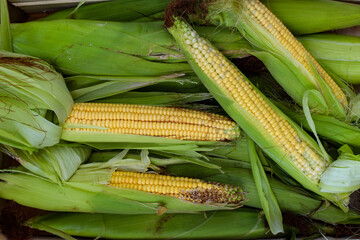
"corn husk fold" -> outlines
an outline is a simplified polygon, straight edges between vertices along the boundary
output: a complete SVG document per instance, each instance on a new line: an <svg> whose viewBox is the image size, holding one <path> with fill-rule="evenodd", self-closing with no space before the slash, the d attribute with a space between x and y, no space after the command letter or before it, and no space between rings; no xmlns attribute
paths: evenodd
<svg viewBox="0 0 360 240"><path fill-rule="evenodd" d="M14 147L31 151L41 148L51 146L59 142L61 133L61 128L72 108L73 101L69 92L61 75L55 71L50 65L40 59L19 54L11 53L2 51L0 54L1 58L0 65L1 80L0 85L0 92L2 100L0 104L0 111L2 122L0 126L0 142L7 145ZM46 116L47 112L55 114L56 118L48 120ZM58 122L59 126L54 124L53 122Z"/></svg>
<svg viewBox="0 0 360 240"><path fill-rule="evenodd" d="M312 118L315 125L316 131L319 136L330 141L335 142L339 144L348 144L355 147L360 147L360 130L356 123L347 123L336 118L331 116L312 113ZM311 129L303 111L294 105L290 105L279 101L275 101L274 103L293 120L303 127L307 130L311 132ZM331 129L331 131L328 130Z"/></svg>
<svg viewBox="0 0 360 240"><path fill-rule="evenodd" d="M360 37L354 36L349 36L337 34L314 34L300 37L299 39L302 43L317 60L324 68L329 70L329 72L334 74L338 76L343 80L349 83L354 84L360 84Z"/></svg>
<svg viewBox="0 0 360 240"><path fill-rule="evenodd" d="M79 166L87 160L91 153L90 147L74 145L58 144L51 147L47 147L36 151L32 153L24 150L13 148L9 146L2 146L1 150L10 156L18 161L23 167L32 172L38 175L60 184L60 182L69 180Z"/></svg>

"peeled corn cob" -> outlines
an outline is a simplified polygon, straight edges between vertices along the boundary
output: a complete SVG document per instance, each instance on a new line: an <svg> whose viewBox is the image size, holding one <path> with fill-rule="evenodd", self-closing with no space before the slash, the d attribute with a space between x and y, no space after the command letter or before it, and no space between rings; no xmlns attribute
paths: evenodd
<svg viewBox="0 0 360 240"><path fill-rule="evenodd" d="M237 204L243 201L243 190L239 187L224 185L213 183L207 183L203 182L199 179L184 178L167 176L148 173L139 173L115 171L112 175L109 185L114 187L134 189L158 194L167 195L181 199L198 203L209 203L213 202L218 203L230 203Z"/></svg>
<svg viewBox="0 0 360 240"><path fill-rule="evenodd" d="M321 150L311 137L306 134L302 129L293 122L258 91L240 71L216 49L207 41L199 36L188 24L175 18L172 26L168 28L180 45L190 64L208 89L219 102L225 110L263 150L287 172L305 187L335 202L341 206L346 203L340 196L321 193L318 184L322 175L328 166L331 160L327 153Z"/></svg>
<svg viewBox="0 0 360 240"><path fill-rule="evenodd" d="M80 132L91 135L91 133L108 133L114 136L123 134L140 135L196 141L218 141L233 140L239 136L239 131L237 125L233 122L225 117L217 114L208 113L192 110L141 105L121 104L89 103L75 103L73 109L68 118L65 125L65 131ZM72 139L63 134L63 139L72 141ZM85 136L84 141L90 141Z"/></svg>

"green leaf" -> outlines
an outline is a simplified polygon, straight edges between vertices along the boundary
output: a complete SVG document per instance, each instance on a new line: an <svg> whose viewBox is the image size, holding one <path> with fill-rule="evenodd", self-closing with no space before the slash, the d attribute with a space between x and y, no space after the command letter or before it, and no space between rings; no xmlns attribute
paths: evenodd
<svg viewBox="0 0 360 240"><path fill-rule="evenodd" d="M250 139L248 140L249 148L249 152L252 172L253 174L254 180L259 197L261 204L263 211L264 209L265 216L270 227L271 232L275 235L279 233L284 232L282 221L282 216L280 208L278 204L275 196L268 181L267 177L260 161L256 148L255 143Z"/></svg>
<svg viewBox="0 0 360 240"><path fill-rule="evenodd" d="M0 49L11 52L13 51L12 41L11 32L9 12L7 4L7 0L1 0L1 13L1 24L0 28L1 34L0 45Z"/></svg>
<svg viewBox="0 0 360 240"><path fill-rule="evenodd" d="M323 174L320 183L321 191L326 192L342 193L345 197L349 195L360 188L360 155L354 155L352 151L349 146L345 145L339 149L340 155L337 160L332 163Z"/></svg>

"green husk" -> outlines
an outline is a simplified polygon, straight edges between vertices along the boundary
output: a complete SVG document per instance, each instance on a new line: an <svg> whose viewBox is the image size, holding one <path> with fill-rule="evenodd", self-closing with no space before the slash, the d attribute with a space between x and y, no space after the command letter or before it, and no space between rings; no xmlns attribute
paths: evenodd
<svg viewBox="0 0 360 240"><path fill-rule="evenodd" d="M354 36L350 36L335 34L314 34L312 35L302 36L298 38L302 43L316 59L325 69L329 69L331 73L335 74L347 82L353 84L360 84L360 37Z"/></svg>
<svg viewBox="0 0 360 240"><path fill-rule="evenodd" d="M7 146L2 146L1 150L10 156L18 161L23 167L32 172L38 175L51 180L59 184L62 181L66 181L71 178L71 177L81 164L87 160L91 153L90 148L83 146L62 144L58 144L52 147L49 147L38 150L30 154L29 152L23 150L17 149Z"/></svg>
<svg viewBox="0 0 360 240"><path fill-rule="evenodd" d="M329 0L262 0L263 3L280 18L290 30L296 34L306 34L326 31L360 25L360 9L359 5ZM68 18L77 19L116 21L146 21L163 20L164 16L163 11L170 0L156 0L150 2L146 0L135 1L127 0L116 0L107 2L91 4L81 7L74 12L75 8L63 10L46 17L40 20L52 20Z"/></svg>
<svg viewBox="0 0 360 240"><path fill-rule="evenodd" d="M309 178L295 165L291 159L288 159L288 155L281 144L275 142L273 138L252 114L235 101L231 95L230 95L210 77L204 73L194 60L185 43L184 30L186 23L175 18L174 25L170 26L168 29L181 46L181 48L189 63L202 81L209 91L233 120L237 122L240 126L252 140L260 146L262 150L282 168L286 172L300 183L301 185L310 190L337 204L346 211L348 202L348 196L320 192L318 184ZM253 89L257 91L276 113L286 120L294 129L297 133L300 139L307 142L325 161L331 161L329 155L321 149L313 139L301 128L283 113L260 92L257 89L254 85L250 83ZM243 75L245 79L247 78Z"/></svg>
<svg viewBox="0 0 360 240"><path fill-rule="evenodd" d="M141 76L162 76L170 74L191 72L191 69L182 55L177 48L174 41L169 33L162 28L163 22L115 22L72 20L61 20L38 22L30 22L22 24L12 24L14 51L39 57L49 62L65 75L76 75ZM211 27L204 27L200 32L207 36L230 56L248 56L244 51L249 45L237 34L233 34L229 29L218 29ZM218 37L224 33L228 38Z"/></svg>
<svg viewBox="0 0 360 240"><path fill-rule="evenodd" d="M335 192L344 193L348 192L355 191L360 188L360 155L355 155L348 145L344 145L339 149L340 155L338 159L333 163L329 167L322 176L320 184L322 191L327 192Z"/></svg>
<svg viewBox="0 0 360 240"><path fill-rule="evenodd" d="M147 164L149 167L151 162L152 166L165 166L175 164L187 163L191 163L199 165L205 167L215 169L221 169L218 165L210 163L205 157L204 155L199 154L199 152L197 156L185 156L174 153L167 151L151 151L150 149L148 157L150 162ZM93 153L87 163L94 163L99 164L102 162L108 162L114 159L114 158L118 158L119 152L117 151L102 151ZM141 159L141 155L137 154L133 151L129 152L131 153L126 154L126 161L135 162L140 162L142 158ZM142 149L141 154L143 150Z"/></svg>
<svg viewBox="0 0 360 240"><path fill-rule="evenodd" d="M73 76L65 79L71 94L75 102L86 102L98 100L104 102L108 101L113 102L126 103L132 100L140 99L138 103L132 102L135 104L141 104L142 101L146 104L151 104L156 105L155 98L156 95L169 95L169 100L173 95L174 101L180 101L182 99L191 98L191 96L198 97L199 101L207 99L206 94L201 92L201 87L197 87L200 91L200 93L189 94L179 94L180 100L177 98L176 93L168 94L166 89L161 88L162 86L156 86L157 92L160 88L164 93L145 94L133 92L129 93L127 92L134 90L143 91L142 88L163 83L167 83L171 84L177 81L178 85L185 83L200 85L199 81L192 80L193 77L183 77L182 74L173 74L171 75L155 77L143 76L145 77L137 76L132 77L112 76ZM144 100L140 100L142 95L144 95ZM163 101L159 99L161 105Z"/></svg>
<svg viewBox="0 0 360 240"><path fill-rule="evenodd" d="M234 209L235 205L217 204L199 204L182 200L168 196L149 193L131 189L123 189L111 187L102 184L94 183L110 177L113 170L108 170L104 169L101 171L96 171L95 174L88 174L87 176L83 173L84 179L91 179L95 182L64 182L60 185L30 173L19 171L14 171L4 170L0 175L0 197L6 199L13 200L23 205L35 208L51 211L83 212L94 213L129 214L153 214L157 213L158 208L166 208L167 213L192 213L200 211L223 210L227 210Z"/></svg>
<svg viewBox="0 0 360 240"><path fill-rule="evenodd" d="M243 36L248 40L254 49L251 54L257 57L263 62L274 77L290 96L300 105L302 105L304 96L307 91L311 90L312 94L308 94L308 102L311 110L335 116L342 119L346 119L346 109L340 102L325 81L317 72L309 56L307 61L311 69L307 70L274 36L252 18L246 11L245 7L242 2L218 0L209 4L206 19L216 25L223 25L238 29ZM337 83L349 97L353 97L353 94L347 86L338 80Z"/></svg>
<svg viewBox="0 0 360 240"><path fill-rule="evenodd" d="M61 213L54 213L32 219L25 224L28 226L57 234L53 229L70 235L86 237L97 237L113 239L171 239L175 238L188 239L208 239L212 238L233 239L251 239L266 238L272 236L268 231L262 213L252 209L248 208L234 211L224 211L210 212L202 214L165 214L161 216L153 215L133 215L97 214Z"/></svg>
<svg viewBox="0 0 360 240"><path fill-rule="evenodd" d="M323 198L305 191L301 188L286 184L278 179L274 176L268 174L267 176L272 190L278 202L280 208L282 212L290 212L299 214L314 219L334 224L336 223L349 224L360 224L360 216L357 212L350 210L346 213L345 213L337 207L331 204ZM199 178L208 180L209 181L217 181L222 183L233 184L242 186L247 195L246 194L248 201L244 202L244 206L259 208L262 208L260 200L252 173L250 169L235 168L222 166L224 173L220 173L216 170L193 165L191 164L181 164L179 165L170 165L166 167L166 170L173 175ZM219 165L219 162L212 162Z"/></svg>
<svg viewBox="0 0 360 240"><path fill-rule="evenodd" d="M146 23L146 28L143 27L144 23L134 23L130 22L124 23L77 20L56 20L54 21L34 22L12 25L14 52L22 52L39 57L49 62L58 69L65 75L131 75L142 76L149 75L158 76L170 74L178 72L187 72L190 70L187 64L181 63L171 63L182 55L177 51L162 45L165 41L166 45L169 37L166 32L160 29L160 22ZM61 31L51 31L54 29L61 29Z"/></svg>
<svg viewBox="0 0 360 240"><path fill-rule="evenodd" d="M269 183L267 176L263 168L254 142L250 139L248 139L249 151L250 160L251 164L251 168L255 184L258 194L260 202L271 231L273 234L277 234L285 231L282 222L282 216L280 208Z"/></svg>
<svg viewBox="0 0 360 240"><path fill-rule="evenodd" d="M1 0L1 10L0 8L1 14L1 19L0 24L1 22L0 31L1 34L0 39L0 49L3 50L7 51L12 52L12 43L10 27L10 21L9 12L6 0Z"/></svg>
<svg viewBox="0 0 360 240"><path fill-rule="evenodd" d="M329 0L261 0L294 34L307 34L345 28L358 25L360 24L360 5L337 1Z"/></svg>
<svg viewBox="0 0 360 240"><path fill-rule="evenodd" d="M128 92L110 97L94 101L94 102L107 103L135 104L146 105L166 106L189 107L188 103L192 103L212 99L212 95L209 93L185 93L153 92L136 92Z"/></svg>
<svg viewBox="0 0 360 240"><path fill-rule="evenodd" d="M156 14L163 11L169 2L169 0L153 0L150 2L147 0L140 0L136 1L128 0L114 0L116 1L111 1L91 4L82 6L78 9L72 8L56 12L40 20L44 21L62 19L66 18L73 19L100 20L111 21L132 21Z"/></svg>
<svg viewBox="0 0 360 240"><path fill-rule="evenodd" d="M37 58L8 52L0 52L0 94L2 100L0 104L0 114L2 121L0 128L0 142L10 146L30 151L41 148L51 146L59 142L61 132L61 128L72 108L73 101L69 92L61 75L53 70L51 66L44 61ZM55 125L52 121L47 120L46 114L51 112L55 113L56 119L60 126Z"/></svg>
<svg viewBox="0 0 360 240"><path fill-rule="evenodd" d="M360 147L360 130L356 124L347 123L336 118L331 116L312 113L312 118L314 122L318 135L325 139L341 144L348 144L355 147ZM303 111L295 105L290 105L283 102L277 101L273 102L294 121L296 122L307 130L311 131L308 121L307 121Z"/></svg>

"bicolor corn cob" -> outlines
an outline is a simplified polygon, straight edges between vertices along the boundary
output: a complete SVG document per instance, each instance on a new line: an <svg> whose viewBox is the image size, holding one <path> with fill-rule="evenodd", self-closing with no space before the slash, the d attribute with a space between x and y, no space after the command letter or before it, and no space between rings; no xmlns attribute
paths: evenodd
<svg viewBox="0 0 360 240"><path fill-rule="evenodd" d="M195 62L208 77L210 78L238 103L244 109L254 118L269 135L268 141L272 141L281 146L287 155L287 158L291 160L296 167L314 182L318 182L322 174L328 165L327 160L322 157L306 140L301 137L288 121L277 112L252 85L242 73L227 59L216 49L209 44L206 40L202 38L184 22L176 21L175 25L182 33L184 38L183 42L186 48L191 54ZM248 130L244 127L244 131Z"/></svg>
<svg viewBox="0 0 360 240"><path fill-rule="evenodd" d="M344 93L329 75L318 63L314 58L304 47L275 15L262 3L258 0L243 0L242 4L247 14L276 38L291 54L294 58L306 68L309 73L312 73L311 64L313 64L316 70L332 90L336 97L344 108L348 105L347 99Z"/></svg>
<svg viewBox="0 0 360 240"><path fill-rule="evenodd" d="M107 133L122 134L130 134L150 136L170 138L185 140L206 141L218 141L231 140L237 138L239 134L238 126L234 122L227 118L218 114L208 113L193 110L165 107L140 105L122 104L90 103L76 103L66 122L67 124L84 126L80 128L73 128L70 130Z"/></svg>
<svg viewBox="0 0 360 240"><path fill-rule="evenodd" d="M181 199L198 203L232 203L236 204L241 203L244 199L244 193L241 187L225 185L217 183L207 183L200 180L184 177L177 177L161 175L157 174L129 172L115 171L112 176L109 185L115 187L133 189L153 193L172 196Z"/></svg>

